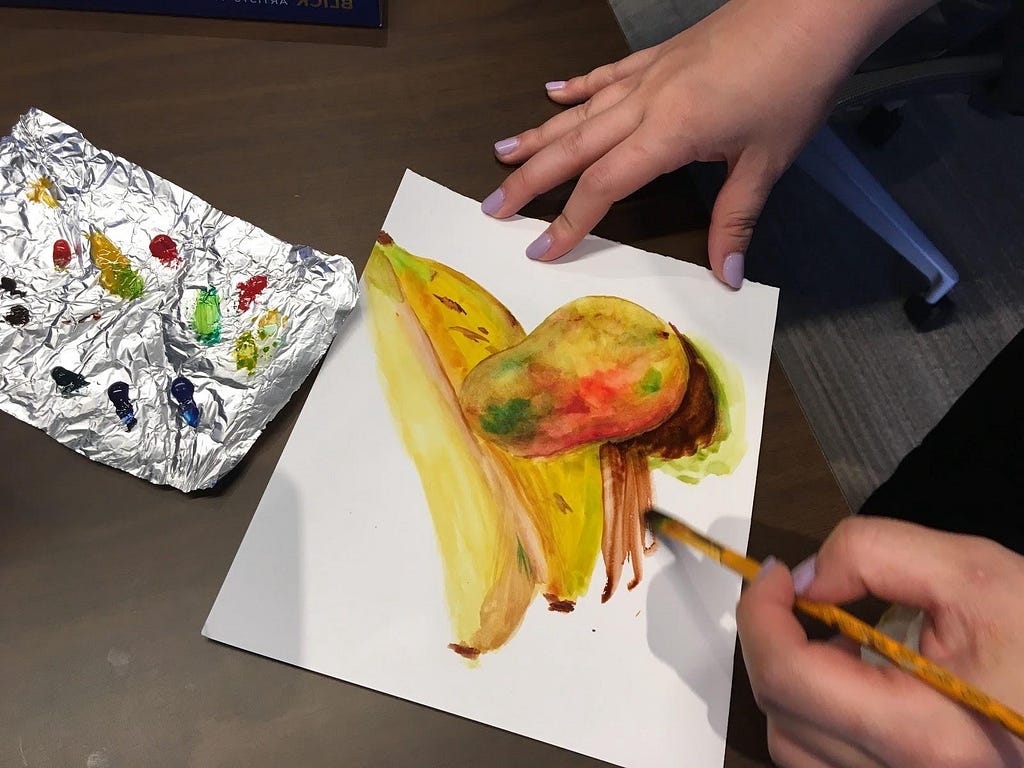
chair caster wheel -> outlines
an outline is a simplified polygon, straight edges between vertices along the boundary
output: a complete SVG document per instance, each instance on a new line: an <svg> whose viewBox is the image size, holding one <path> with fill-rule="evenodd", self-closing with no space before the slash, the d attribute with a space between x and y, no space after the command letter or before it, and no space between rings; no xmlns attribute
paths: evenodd
<svg viewBox="0 0 1024 768"><path fill-rule="evenodd" d="M903 119L902 112L898 109L889 109L880 105L872 109L857 127L857 132L861 139L872 146L879 149L885 146L902 125Z"/></svg>
<svg viewBox="0 0 1024 768"><path fill-rule="evenodd" d="M904 305L904 310L911 323L918 332L924 333L939 329L947 324L953 315L955 305L947 294L934 304L927 303L922 295L916 295L909 298Z"/></svg>

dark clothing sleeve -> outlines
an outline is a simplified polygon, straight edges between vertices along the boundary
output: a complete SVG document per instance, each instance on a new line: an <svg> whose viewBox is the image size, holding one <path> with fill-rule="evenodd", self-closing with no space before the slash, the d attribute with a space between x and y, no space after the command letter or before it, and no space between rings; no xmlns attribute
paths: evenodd
<svg viewBox="0 0 1024 768"><path fill-rule="evenodd" d="M952 532L985 536L1024 555L1024 333L1023 329L981 374L919 446L906 456L892 476L864 504L860 514L897 518Z"/></svg>

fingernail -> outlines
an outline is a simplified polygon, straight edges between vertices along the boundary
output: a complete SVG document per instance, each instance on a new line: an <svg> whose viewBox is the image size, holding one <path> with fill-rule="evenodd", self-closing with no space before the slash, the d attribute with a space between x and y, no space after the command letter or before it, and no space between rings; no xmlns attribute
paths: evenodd
<svg viewBox="0 0 1024 768"><path fill-rule="evenodd" d="M773 556L768 556L762 561L757 575L754 581L756 583L763 579L764 576L778 565L778 560Z"/></svg>
<svg viewBox="0 0 1024 768"><path fill-rule="evenodd" d="M518 148L520 141L516 136L499 141L494 144L494 148L497 154L502 155L508 154Z"/></svg>
<svg viewBox="0 0 1024 768"><path fill-rule="evenodd" d="M549 250L553 242L553 238L548 232L542 234L526 248L526 256L533 260L541 259Z"/></svg>
<svg viewBox="0 0 1024 768"><path fill-rule="evenodd" d="M803 561L793 569L792 574L794 590L797 595L801 595L807 591L814 579L816 574L816 555L812 555Z"/></svg>
<svg viewBox="0 0 1024 768"><path fill-rule="evenodd" d="M505 198L505 193L500 187L487 197L481 204L482 211L488 215L493 215L500 209L504 202Z"/></svg>
<svg viewBox="0 0 1024 768"><path fill-rule="evenodd" d="M726 256L723 264L722 273L724 281L729 285L735 289L740 289L744 278L744 254L739 252L735 252Z"/></svg>
<svg viewBox="0 0 1024 768"><path fill-rule="evenodd" d="M567 83L563 80L559 81L551 81L546 83L545 87L548 92L564 89Z"/></svg>

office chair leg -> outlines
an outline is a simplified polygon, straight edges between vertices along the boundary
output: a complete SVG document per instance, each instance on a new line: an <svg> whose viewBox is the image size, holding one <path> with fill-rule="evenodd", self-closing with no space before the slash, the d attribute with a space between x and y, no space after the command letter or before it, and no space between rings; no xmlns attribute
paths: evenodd
<svg viewBox="0 0 1024 768"><path fill-rule="evenodd" d="M830 126L825 125L811 140L795 163L912 264L928 280L929 288L917 302L908 302L907 311L915 325L934 326L948 317L949 303L948 298L941 311L928 310L929 306L939 310L938 304L959 280L958 273L839 137Z"/></svg>

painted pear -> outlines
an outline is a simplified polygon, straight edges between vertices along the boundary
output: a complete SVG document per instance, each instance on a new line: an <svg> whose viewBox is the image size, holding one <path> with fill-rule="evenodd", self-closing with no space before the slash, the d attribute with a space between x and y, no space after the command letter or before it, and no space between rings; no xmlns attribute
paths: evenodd
<svg viewBox="0 0 1024 768"><path fill-rule="evenodd" d="M520 343L481 362L465 380L459 397L464 410L478 434L518 456L550 456L588 444L622 440L654 429L676 410L683 398L688 382L688 359L674 328L634 302L614 297L592 296L574 300L555 311Z"/></svg>
<svg viewBox="0 0 1024 768"><path fill-rule="evenodd" d="M717 410L705 368L693 348L676 329L642 307L621 298L591 295L566 304L547 318L520 343L483 361L468 375L460 393L462 407L477 434L521 456L553 456L585 446L598 446L603 484L603 515L602 548L607 578L602 600L611 598L627 560L632 562L633 576L627 587L633 589L642 579L644 554L653 546L647 543L644 516L654 503L649 463L652 455L674 460L708 444L714 435Z"/></svg>

